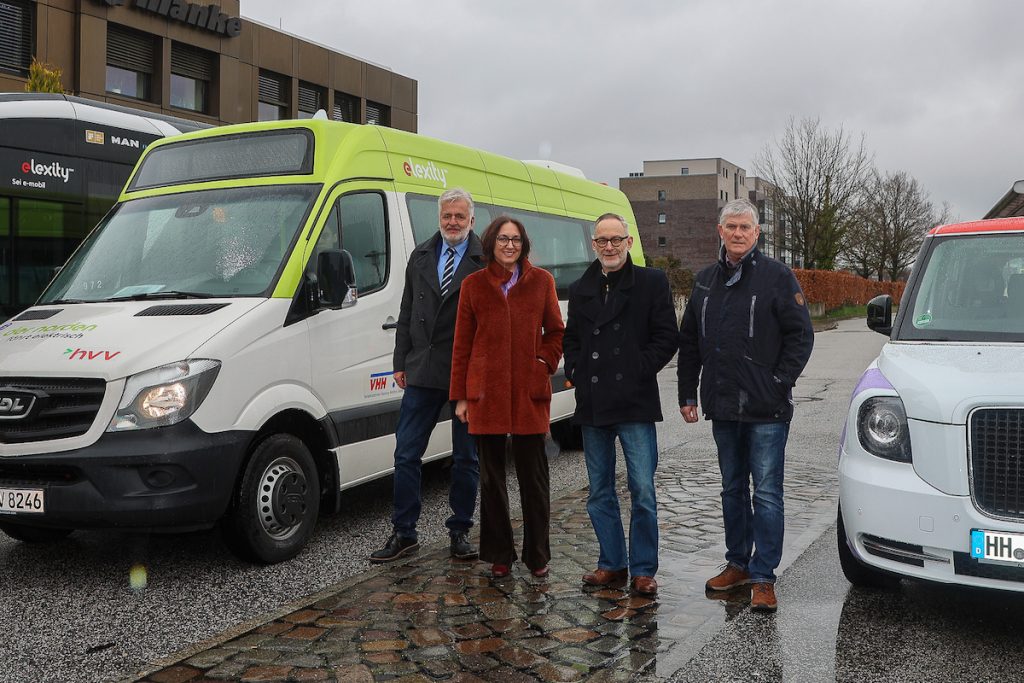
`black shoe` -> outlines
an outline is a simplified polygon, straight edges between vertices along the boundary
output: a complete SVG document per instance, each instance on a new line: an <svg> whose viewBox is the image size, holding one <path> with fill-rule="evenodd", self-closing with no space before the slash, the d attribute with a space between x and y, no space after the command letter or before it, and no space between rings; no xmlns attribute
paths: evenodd
<svg viewBox="0 0 1024 683"><path fill-rule="evenodd" d="M450 535L450 553L452 557L462 560L469 560L478 558L478 551L469 541L467 532L452 532Z"/></svg>
<svg viewBox="0 0 1024 683"><path fill-rule="evenodd" d="M416 539L404 538L395 533L393 533L384 547L372 553L369 558L369 562L378 564L390 562L407 555L415 554L419 548L419 544Z"/></svg>

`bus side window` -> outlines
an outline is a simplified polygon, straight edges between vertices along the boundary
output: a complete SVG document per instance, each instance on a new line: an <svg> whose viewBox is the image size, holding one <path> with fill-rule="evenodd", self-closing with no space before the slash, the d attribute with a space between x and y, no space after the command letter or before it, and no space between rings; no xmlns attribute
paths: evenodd
<svg viewBox="0 0 1024 683"><path fill-rule="evenodd" d="M383 288L387 281L390 261L387 224L382 195L374 192L348 194L340 198L336 208L340 209L341 223L341 248L347 250L352 257L356 275L359 297Z"/></svg>

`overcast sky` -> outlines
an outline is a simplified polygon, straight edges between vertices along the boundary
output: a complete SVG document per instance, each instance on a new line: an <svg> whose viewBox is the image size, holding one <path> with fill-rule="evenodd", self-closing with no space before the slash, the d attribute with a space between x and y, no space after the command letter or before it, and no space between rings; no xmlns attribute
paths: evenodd
<svg viewBox="0 0 1024 683"><path fill-rule="evenodd" d="M789 117L818 117L827 128L843 127L857 139L862 132L880 170L906 170L919 179L936 203L951 202L954 218L979 219L1024 173L1024 58L1020 30L1023 7L1012 0L847 1L687 0L522 0L515 2L436 0L374 0L370 2L241 0L242 15L385 67L418 81L419 133L522 159L548 158L580 168L591 178L617 186L618 179L641 169L644 159L723 157L753 173L752 159L783 130Z"/></svg>

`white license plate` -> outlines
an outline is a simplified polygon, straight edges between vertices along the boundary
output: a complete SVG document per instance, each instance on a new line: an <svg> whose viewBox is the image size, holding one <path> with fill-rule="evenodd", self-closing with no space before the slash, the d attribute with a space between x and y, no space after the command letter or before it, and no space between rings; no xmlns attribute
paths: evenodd
<svg viewBox="0 0 1024 683"><path fill-rule="evenodd" d="M44 495L44 489L22 489L0 488L0 514L25 513L41 513L45 512Z"/></svg>
<svg viewBox="0 0 1024 683"><path fill-rule="evenodd" d="M1024 564L1024 534L973 529L971 533L971 556L979 560L1013 564Z"/></svg>

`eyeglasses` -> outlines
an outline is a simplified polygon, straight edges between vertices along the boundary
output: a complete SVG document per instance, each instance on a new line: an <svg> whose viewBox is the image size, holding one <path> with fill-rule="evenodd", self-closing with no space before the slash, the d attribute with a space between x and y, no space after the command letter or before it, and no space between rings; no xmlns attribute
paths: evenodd
<svg viewBox="0 0 1024 683"><path fill-rule="evenodd" d="M522 245L522 238L518 236L514 236L510 237L506 235L500 235L496 237L497 243L502 246L505 246L511 243L513 247L518 248Z"/></svg>
<svg viewBox="0 0 1024 683"><path fill-rule="evenodd" d="M600 248L603 248L610 243L616 248L620 247L623 242L629 238L629 236L617 236L610 238L601 237L599 238L593 238L593 243Z"/></svg>

